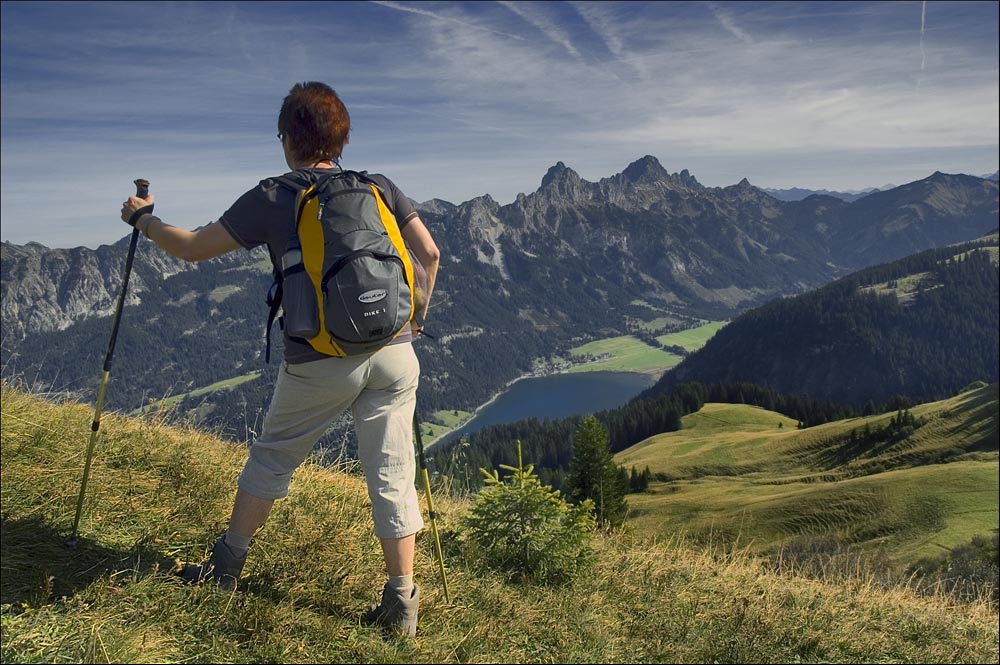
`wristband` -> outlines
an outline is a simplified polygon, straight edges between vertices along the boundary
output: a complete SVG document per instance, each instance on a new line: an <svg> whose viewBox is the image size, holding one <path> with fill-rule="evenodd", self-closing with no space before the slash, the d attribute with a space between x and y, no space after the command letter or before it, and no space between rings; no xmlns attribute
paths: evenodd
<svg viewBox="0 0 1000 665"><path fill-rule="evenodd" d="M127 223L134 227L135 227L138 221L143 215L152 213L154 205L150 204L134 211Z"/></svg>
<svg viewBox="0 0 1000 665"><path fill-rule="evenodd" d="M149 213L145 213L139 218L135 226L145 237L150 238L149 231L150 224L155 221L161 221L159 218Z"/></svg>

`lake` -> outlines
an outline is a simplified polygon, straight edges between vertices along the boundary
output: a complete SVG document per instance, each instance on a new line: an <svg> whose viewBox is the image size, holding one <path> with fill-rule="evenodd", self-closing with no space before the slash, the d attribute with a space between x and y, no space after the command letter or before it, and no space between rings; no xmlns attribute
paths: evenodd
<svg viewBox="0 0 1000 665"><path fill-rule="evenodd" d="M434 445L443 442L452 441L492 425L509 423L527 418L556 419L577 415L588 414L623 405L655 382L655 378L648 375L629 372L584 372L522 379L516 382L463 426L435 441Z"/></svg>

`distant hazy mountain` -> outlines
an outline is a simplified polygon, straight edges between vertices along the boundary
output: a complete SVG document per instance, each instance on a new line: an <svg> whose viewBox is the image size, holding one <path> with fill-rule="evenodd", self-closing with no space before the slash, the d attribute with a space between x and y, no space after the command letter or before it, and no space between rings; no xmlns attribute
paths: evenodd
<svg viewBox="0 0 1000 665"><path fill-rule="evenodd" d="M659 319L679 325L694 318L729 318L778 297L802 293L855 270L926 249L975 238L997 227L997 184L979 178L940 174L850 203L826 195L785 203L744 181L722 189L702 186L687 170L670 174L654 157L645 156L613 176L589 183L560 161L548 170L537 190L503 206L487 195L457 205L436 199L417 206L444 256L427 329L439 339L416 345L423 369L421 409L471 408L483 403L511 380L531 370L536 360L559 353L585 339L624 334L635 321ZM133 408L152 398L182 393L262 368L266 292L270 268L265 252L239 252L195 266L174 260L142 238L116 356L116 374L129 388L108 392L109 407ZM28 376L43 389L94 392L128 241L97 249L51 250L38 245L2 245L3 372ZM202 412L232 431L248 428L269 397L271 364L262 376L232 388L190 398L183 408L202 403Z"/></svg>
<svg viewBox="0 0 1000 665"><path fill-rule="evenodd" d="M748 382L789 393L847 404L883 403L900 394L918 402L939 399L978 379L990 383L998 381L1000 310L997 233L978 241L927 251L891 263L868 268L809 293L790 298L781 298L742 314L718 332L707 344L665 375L647 394L660 394L683 382L722 383Z"/></svg>
<svg viewBox="0 0 1000 665"><path fill-rule="evenodd" d="M831 196L847 202L852 202L857 200L872 193L889 189L894 189L896 185L888 184L881 187L877 187L868 188L863 190L835 191L823 189L816 190L793 187L788 189L776 189L764 188L764 191L783 201L799 201L813 195Z"/></svg>
<svg viewBox="0 0 1000 665"><path fill-rule="evenodd" d="M813 195L831 196L847 202L853 202L870 194L893 189L898 186L894 184L886 184L879 187L873 187L860 190L854 190L838 191L822 189L818 190L794 187L786 189L761 188L766 192L783 201L800 201ZM979 176L985 179L997 182L1000 177L1000 171L992 174Z"/></svg>

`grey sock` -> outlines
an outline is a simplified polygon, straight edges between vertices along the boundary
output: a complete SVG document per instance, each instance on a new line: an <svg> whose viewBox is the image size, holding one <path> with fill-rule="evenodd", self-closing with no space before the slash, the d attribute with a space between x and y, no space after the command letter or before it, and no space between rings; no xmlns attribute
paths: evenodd
<svg viewBox="0 0 1000 665"><path fill-rule="evenodd" d="M232 530L228 530L225 535L225 542L237 557L242 557L248 550L251 539L251 537L244 536L234 533Z"/></svg>
<svg viewBox="0 0 1000 665"><path fill-rule="evenodd" d="M414 584L413 579L413 574L398 576L388 576L388 585L395 590L402 598L409 598L412 592Z"/></svg>

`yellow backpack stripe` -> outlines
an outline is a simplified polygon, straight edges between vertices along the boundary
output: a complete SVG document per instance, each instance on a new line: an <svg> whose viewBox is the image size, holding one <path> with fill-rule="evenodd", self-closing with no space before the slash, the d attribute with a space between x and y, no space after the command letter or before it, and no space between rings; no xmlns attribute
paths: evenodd
<svg viewBox="0 0 1000 665"><path fill-rule="evenodd" d="M386 205L378 188L374 185L370 185L375 195L381 219L391 241L403 261L406 278L410 293L410 313L408 321L412 321L414 314L414 269L397 223L394 216Z"/></svg>
<svg viewBox="0 0 1000 665"><path fill-rule="evenodd" d="M297 204L298 232L302 249L304 267L315 289L317 303L324 303L321 284L323 273L324 249L325 245L322 225L319 216L319 203L314 184L307 189L301 192ZM341 357L347 354L332 339L326 328L324 309L320 304L318 308L319 322L319 332L317 336L308 340L309 344L320 353Z"/></svg>

